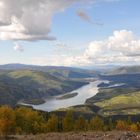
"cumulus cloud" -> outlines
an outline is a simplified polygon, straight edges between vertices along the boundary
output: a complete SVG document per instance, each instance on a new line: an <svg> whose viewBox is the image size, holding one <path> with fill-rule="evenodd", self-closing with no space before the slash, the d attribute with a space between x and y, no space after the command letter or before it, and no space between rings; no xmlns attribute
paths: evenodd
<svg viewBox="0 0 140 140"><path fill-rule="evenodd" d="M89 60L90 61L91 61L94 63L125 63L134 62L139 63L140 59L140 39L136 39L136 38L132 31L122 30L118 31L114 31L113 35L104 40L99 41L95 41L91 42L89 46L87 48L84 53L84 56L87 56Z"/></svg>
<svg viewBox="0 0 140 140"><path fill-rule="evenodd" d="M41 40L55 40L56 38L50 35L52 23L52 19L55 14L63 11L74 3L85 2L84 0L0 0L0 39L3 40L24 40L28 41Z"/></svg>
<svg viewBox="0 0 140 140"><path fill-rule="evenodd" d="M59 55L46 55L48 56L37 57L33 57L30 61L31 64L45 65L56 66L79 66L85 64L87 64L88 66L89 62L88 59L87 59L82 56L75 56Z"/></svg>
<svg viewBox="0 0 140 140"><path fill-rule="evenodd" d="M78 17L87 22L94 25L100 25L100 26L104 24L99 22L94 22L87 13L83 10L78 10L77 13Z"/></svg>
<svg viewBox="0 0 140 140"><path fill-rule="evenodd" d="M79 3L84 5L91 5L99 1L95 0L0 0L0 40L23 40L27 41L48 40L56 40L56 37L55 37L51 35L52 21L52 20L56 13L62 12L66 9L74 4ZM102 25L102 23L94 22L92 21L88 15L84 11L80 10L81 11L77 11L77 15L82 19L89 22L90 23L92 22L93 24ZM104 1L108 2L108 0L101 0L101 1L105 2Z"/></svg>
<svg viewBox="0 0 140 140"><path fill-rule="evenodd" d="M17 43L14 44L16 45L12 48L16 51L23 52L24 50L23 46L22 46Z"/></svg>
<svg viewBox="0 0 140 140"><path fill-rule="evenodd" d="M101 55L108 54L121 54L126 56L129 55L135 55L133 56L140 54L140 39L135 39L135 36L132 31L122 30L118 31L114 31L113 35L109 37L108 38L108 39L101 41L95 41L91 42L86 51L86 55L93 56L94 58L94 53L99 55L100 53Z"/></svg>
<svg viewBox="0 0 140 140"><path fill-rule="evenodd" d="M95 41L90 42L88 46L85 50L82 55L77 56L57 55L53 56L45 57L40 58L40 57L32 61L37 62L39 63L37 64L41 64L56 65L75 66L86 66L112 64L140 64L140 38L135 37L134 33L131 31L123 30L119 30L121 31L114 31L112 36L110 36L103 40Z"/></svg>
<svg viewBox="0 0 140 140"><path fill-rule="evenodd" d="M31 59L31 63L34 64L43 65L58 66L67 66L71 65L71 58L66 55L49 55L45 56L39 57L34 57Z"/></svg>

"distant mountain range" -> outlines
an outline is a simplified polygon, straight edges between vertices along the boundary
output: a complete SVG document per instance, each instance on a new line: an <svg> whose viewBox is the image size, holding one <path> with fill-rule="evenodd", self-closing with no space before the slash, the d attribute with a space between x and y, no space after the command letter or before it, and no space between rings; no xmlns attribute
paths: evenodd
<svg viewBox="0 0 140 140"><path fill-rule="evenodd" d="M93 70L89 70L78 68L69 67L57 66L42 66L32 65L16 64L7 64L5 65L0 65L0 70L33 70L37 71L48 72L53 75L59 77L75 78L85 78L93 76L97 76L99 72Z"/></svg>
<svg viewBox="0 0 140 140"><path fill-rule="evenodd" d="M109 71L104 74L106 75L116 75L129 74L140 74L140 66L122 66L124 67L120 67L118 68L112 69Z"/></svg>
<svg viewBox="0 0 140 140"><path fill-rule="evenodd" d="M56 66L46 66L30 65L20 64L16 63L14 64L10 64L0 65L0 70L33 70L37 71L48 72L53 75L58 76L70 78L84 78L94 76L98 76L98 74L104 73L106 75L112 75L129 74L139 74L140 72L140 66L121 66L117 65L117 66L112 65L102 66L94 66L96 67L91 66L79 68L72 67Z"/></svg>

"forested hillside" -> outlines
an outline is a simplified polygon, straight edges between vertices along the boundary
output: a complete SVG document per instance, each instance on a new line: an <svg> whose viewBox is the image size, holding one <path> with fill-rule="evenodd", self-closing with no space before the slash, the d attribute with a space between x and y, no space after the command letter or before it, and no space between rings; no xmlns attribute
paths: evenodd
<svg viewBox="0 0 140 140"><path fill-rule="evenodd" d="M124 120L119 120L114 121L113 122L111 118L106 119L99 116L94 116L93 115L91 119L86 119L86 118L80 115L78 116L74 116L73 112L71 111L66 112L63 116L59 116L53 113L48 113L36 111L32 110L32 109L20 107L20 108L13 109L7 106L4 106L0 107L0 135L3 136L11 135L16 134L38 134L52 132L73 132L71 131L79 132L84 131L82 132L93 131L102 131L119 130L124 131L128 130L133 131L135 132L140 131L140 123L131 121L131 118L129 117Z"/></svg>
<svg viewBox="0 0 140 140"><path fill-rule="evenodd" d="M33 70L6 70L8 71L1 70L0 73L0 94L1 98L0 99L0 103L1 105L6 104L10 105L15 106L19 100L42 99L40 98L45 97L46 97L60 94L68 92L73 90L85 84L87 84L87 82L84 82L72 80L64 77L57 77L53 75L48 72L37 71Z"/></svg>

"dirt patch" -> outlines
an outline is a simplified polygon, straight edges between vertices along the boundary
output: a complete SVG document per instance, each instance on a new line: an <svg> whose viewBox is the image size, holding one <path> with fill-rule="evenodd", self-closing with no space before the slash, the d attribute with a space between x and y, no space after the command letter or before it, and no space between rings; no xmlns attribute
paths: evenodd
<svg viewBox="0 0 140 140"><path fill-rule="evenodd" d="M140 140L140 133L128 132L112 131L110 132L79 132L75 133L77 132L65 133L52 133L37 135L24 135L14 136L14 139L13 138L12 136L12 140L136 140Z"/></svg>

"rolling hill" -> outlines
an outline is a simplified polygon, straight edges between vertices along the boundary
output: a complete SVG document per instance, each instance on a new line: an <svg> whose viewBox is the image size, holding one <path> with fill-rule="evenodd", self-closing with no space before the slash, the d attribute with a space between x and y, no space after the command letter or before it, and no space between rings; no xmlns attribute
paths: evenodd
<svg viewBox="0 0 140 140"><path fill-rule="evenodd" d="M140 114L140 91L136 92L129 93L124 95L124 94L114 97L110 98L112 99L108 99L101 101L97 102L94 104L101 108L100 113L103 115L120 115L118 114L125 115L135 115Z"/></svg>
<svg viewBox="0 0 140 140"><path fill-rule="evenodd" d="M7 64L5 65L0 65L0 70L7 70L5 71L12 70L33 70L37 71L46 72L50 73L52 75L63 78L63 77L68 78L85 78L93 76L92 77L98 76L98 72L96 71L91 70L87 70L83 69L70 67L56 66L42 66L32 65L16 64Z"/></svg>
<svg viewBox="0 0 140 140"><path fill-rule="evenodd" d="M140 74L140 66L124 66L122 67L116 68L109 71L104 74L106 75L116 75L129 74Z"/></svg>
<svg viewBox="0 0 140 140"><path fill-rule="evenodd" d="M30 69L25 70L21 69L22 70L11 70L7 69L9 70L1 70L0 73L0 105L6 104L10 105L15 106L19 100L36 99L41 99L42 97L46 97L61 94L73 90L85 84L87 84L87 82L83 82L69 79L69 78L62 77L64 78L54 76L48 72L45 72L33 70L28 70Z"/></svg>
<svg viewBox="0 0 140 140"><path fill-rule="evenodd" d="M140 94L140 74L118 74L116 75L104 75L100 76L101 79L110 81L109 83L105 84L103 83L99 85L100 88L98 93L93 97L89 99L87 99L86 104L91 105L95 105L99 107L100 109L101 110L97 113L100 115L105 116L116 116L121 115L119 116L126 115L136 115L140 114L140 102L139 98ZM111 86L116 84L120 85L122 86ZM121 82L122 84L122 85L120 84Z"/></svg>
<svg viewBox="0 0 140 140"><path fill-rule="evenodd" d="M140 92L140 66L128 67L121 67L114 70L108 72L108 74L100 75L98 72L90 70L86 70L78 68L65 67L47 66L38 66L18 64L10 64L6 65L0 65L0 105L6 104L14 106L21 100L30 101L38 101L35 99L40 99L68 92L80 87L88 82L83 82L82 78L97 77L101 79L111 81L107 84L100 84L99 86L100 88L98 93L93 97L87 100L85 106L90 106L91 108L98 105L100 115L115 115L126 114L131 114L140 113L139 98ZM121 86L115 87L111 87L111 85L118 84L123 83ZM79 107L75 108L74 106L74 110L83 110ZM133 105L129 104L129 102L133 102Z"/></svg>

